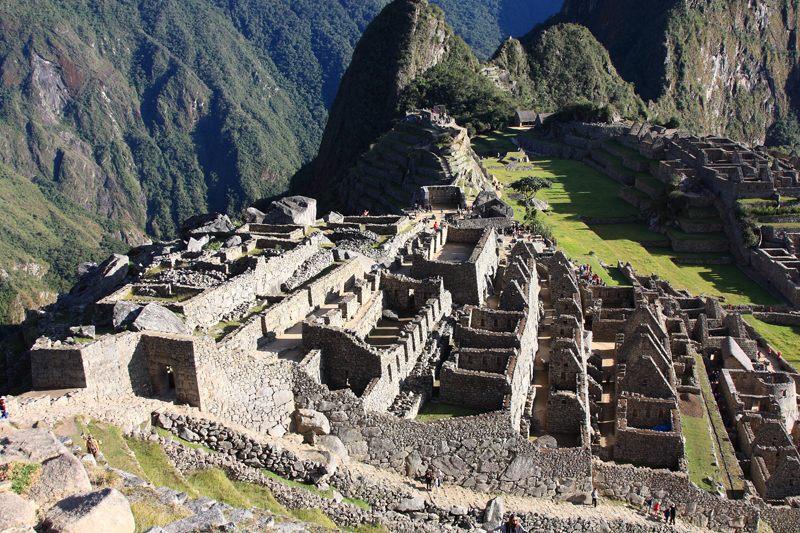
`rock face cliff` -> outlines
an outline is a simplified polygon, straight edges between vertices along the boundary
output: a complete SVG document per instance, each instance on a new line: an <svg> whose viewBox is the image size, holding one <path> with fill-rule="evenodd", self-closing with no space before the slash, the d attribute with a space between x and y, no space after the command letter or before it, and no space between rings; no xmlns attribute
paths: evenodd
<svg viewBox="0 0 800 533"><path fill-rule="evenodd" d="M440 8L428 5L427 0L396 0L385 8L366 29L354 52L352 61L344 75L332 107L313 172L312 189L322 196L322 202L331 202L333 198L332 186L341 180L356 160L380 134L387 131L398 116L397 105L399 97L405 87L418 76L443 60L450 49L453 36L451 28L444 22L444 15Z"/></svg>
<svg viewBox="0 0 800 533"><path fill-rule="evenodd" d="M693 130L726 134L740 140L760 144L776 121L794 120L800 101L800 73L798 69L797 30L800 17L797 3L784 0L732 0L728 1L668 0L641 2L634 0L566 0L560 13L553 22L571 22L585 25L607 49L621 77L634 84L636 91L662 119L679 118L683 127Z"/></svg>

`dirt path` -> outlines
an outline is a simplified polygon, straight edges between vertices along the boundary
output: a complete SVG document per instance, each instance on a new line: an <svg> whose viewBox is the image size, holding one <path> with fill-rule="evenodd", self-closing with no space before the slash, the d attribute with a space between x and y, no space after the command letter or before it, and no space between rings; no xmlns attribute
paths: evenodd
<svg viewBox="0 0 800 533"><path fill-rule="evenodd" d="M547 499L501 494L507 511L522 513L538 513L545 516L564 519L577 518L588 520L594 519L621 520L636 524L651 525L656 523L636 507L615 501L600 499L597 509L589 505L553 501ZM484 509L488 501L498 495L477 492L460 486L446 484L436 493L426 491L423 483L413 481L389 471L358 463L347 464L354 476L363 476L378 484L398 487L410 492L415 497L423 498L443 508L458 506ZM683 532L708 532L709 530L682 523L678 519L678 524L668 530Z"/></svg>

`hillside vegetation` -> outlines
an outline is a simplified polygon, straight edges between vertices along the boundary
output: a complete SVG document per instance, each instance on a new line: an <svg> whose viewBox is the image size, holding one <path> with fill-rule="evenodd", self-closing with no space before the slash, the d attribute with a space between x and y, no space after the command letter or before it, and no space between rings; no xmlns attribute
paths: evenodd
<svg viewBox="0 0 800 533"><path fill-rule="evenodd" d="M34 307L72 286L77 262L102 258L111 250L122 251L145 240L143 232L158 239L175 238L177 224L196 214L211 211L235 212L257 199L285 193L292 175L314 156L322 134L329 104L361 31L386 2L381 0L344 4L334 0L281 2L190 0L129 1L59 0L12 1L4 3L0 29L0 154L4 191L2 210L13 219L0 235L0 266L3 270L0 322L18 321L22 307ZM42 267L32 279L20 267L29 260ZM25 214L48 212L33 225L24 225ZM28 204L17 197L33 198Z"/></svg>
<svg viewBox="0 0 800 533"><path fill-rule="evenodd" d="M633 85L626 82L619 76L606 50L585 27L573 24L559 24L528 35L521 40L507 39L494 55L492 63L510 72L518 84L517 105L521 108L532 108L544 111L556 111L572 104L583 101L593 103L601 107L608 105L613 106L622 116L640 119L648 117L644 102L634 93Z"/></svg>
<svg viewBox="0 0 800 533"><path fill-rule="evenodd" d="M508 36L519 37L526 34L537 24L543 22L561 9L564 0L431 0L433 4L440 6L445 12L446 21L451 24L455 33L461 36L480 60L486 60L491 57L501 42Z"/></svg>
<svg viewBox="0 0 800 533"><path fill-rule="evenodd" d="M625 80L634 84L636 91L644 100L653 102L652 107L664 122L676 116L684 127L694 131L726 134L736 139L753 143L787 144L785 139L776 139L773 130L780 129L780 135L793 128L794 134L788 145L800 141L796 124L799 101L797 29L800 18L797 2L786 0L706 2L640 2L633 0L568 0L559 15L547 24L570 22L585 25L608 50L614 65Z"/></svg>

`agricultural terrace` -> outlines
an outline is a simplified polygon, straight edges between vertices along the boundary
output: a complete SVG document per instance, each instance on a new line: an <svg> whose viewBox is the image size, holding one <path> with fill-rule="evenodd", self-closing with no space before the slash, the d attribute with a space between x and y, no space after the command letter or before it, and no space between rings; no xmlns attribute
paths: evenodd
<svg viewBox="0 0 800 533"><path fill-rule="evenodd" d="M692 294L713 296L729 304L761 304L766 305L778 303L774 297L739 269L734 263L714 265L676 264L672 259L720 259L731 255L722 253L692 253L676 252L668 247L649 246L653 243L669 242L668 236L649 231L644 223L602 224L588 225L578 219L579 215L590 218L601 217L625 217L638 214L639 210L619 197L620 183L579 161L554 159L532 160L533 171L507 171L501 161L494 157L485 157L483 163L496 179L504 185L503 200L514 207L516 220L523 221L524 203L508 198L515 193L508 185L521 177L531 175L545 177L553 181L553 188L540 191L536 197L550 203L548 217L559 245L576 262L590 264L595 272L609 285L623 285L628 283L616 267L618 260L628 261L641 273L655 273L671 282L675 287L689 290ZM507 149L514 133L493 132L491 136L482 136L476 140L478 152L484 151L487 144L494 149ZM509 152L504 162L510 157L523 157L523 152ZM600 260L610 268L601 268Z"/></svg>

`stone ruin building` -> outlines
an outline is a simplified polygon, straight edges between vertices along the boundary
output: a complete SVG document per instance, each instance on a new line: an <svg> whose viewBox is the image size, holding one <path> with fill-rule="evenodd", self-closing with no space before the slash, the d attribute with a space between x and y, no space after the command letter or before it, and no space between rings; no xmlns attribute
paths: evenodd
<svg viewBox="0 0 800 533"><path fill-rule="evenodd" d="M437 228L401 215L346 217L332 213L312 224L249 222L225 232L196 229L191 237L221 244L190 249L182 242L150 245L113 264L131 262L138 273L90 306L74 306L86 319L79 332L93 331L94 339L40 338L30 352L34 390L72 389L75 396L103 400L129 395L168 398L265 434L279 436L298 430L297 415L304 409L325 420L324 431L340 439L351 458L417 478L430 464L443 470L446 482L482 491L579 501L596 485L607 494L637 502L663 486L686 521L720 530L756 531L761 519L781 533L780 521L800 515L797 509L767 506L800 496L800 463L791 442L800 440L797 405L799 377L795 371L762 373L726 366L719 387L733 423L727 436L737 447L740 470L731 475L747 475L753 503L719 498L689 483L682 418L686 395L700 396L707 363L742 359L721 356L735 343L746 358L756 358L758 338L737 314L709 298L695 297L654 276L641 276L628 265L619 266L632 285L606 288L581 279L572 261L540 240L516 240L469 220L444 222ZM427 404L437 402L474 409L478 414L424 423L414 419ZM315 431L303 433L313 442Z"/></svg>
<svg viewBox="0 0 800 533"><path fill-rule="evenodd" d="M405 208L419 202L422 206L440 202L430 200L424 187L449 188L448 194L452 195L463 187L473 187L479 190L491 188L492 179L480 159L472 149L467 131L446 114L445 106L434 106L434 109L409 110L404 118L382 137L375 142L366 153L362 155L343 183L340 192L341 203L354 213L366 211L376 214L402 213Z"/></svg>

